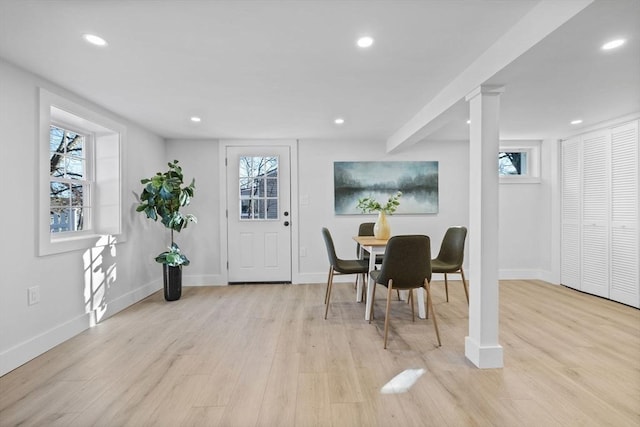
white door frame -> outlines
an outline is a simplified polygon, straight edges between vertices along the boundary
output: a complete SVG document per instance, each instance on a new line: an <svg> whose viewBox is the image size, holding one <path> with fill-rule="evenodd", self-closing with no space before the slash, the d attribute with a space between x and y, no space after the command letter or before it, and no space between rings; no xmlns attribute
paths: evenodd
<svg viewBox="0 0 640 427"><path fill-rule="evenodd" d="M220 163L219 170L219 209L220 227L219 231L220 239L220 276L224 284L228 284L228 271L227 267L228 255L227 214L227 175L225 166L227 147L240 146L247 146L266 147L273 145L288 146L290 150L290 172L291 180L290 184L291 198L290 220L291 234L291 278L292 284L300 283L299 264L299 226L298 217L299 213L298 186L298 140L289 139L285 140L265 139L258 139L254 140L219 140L219 159Z"/></svg>

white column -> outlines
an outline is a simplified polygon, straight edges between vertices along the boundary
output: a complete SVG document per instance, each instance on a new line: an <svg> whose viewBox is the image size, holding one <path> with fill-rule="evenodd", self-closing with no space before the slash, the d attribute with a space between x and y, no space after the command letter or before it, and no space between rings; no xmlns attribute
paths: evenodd
<svg viewBox="0 0 640 427"><path fill-rule="evenodd" d="M499 102L503 87L479 86L466 97L470 107L470 174L469 203L470 207L469 222L469 288L470 293L469 310L469 335L465 339L465 356L479 368L503 368L503 350L498 341L499 298L498 281L498 233L499 217L498 196L499 184L497 167L499 147Z"/></svg>

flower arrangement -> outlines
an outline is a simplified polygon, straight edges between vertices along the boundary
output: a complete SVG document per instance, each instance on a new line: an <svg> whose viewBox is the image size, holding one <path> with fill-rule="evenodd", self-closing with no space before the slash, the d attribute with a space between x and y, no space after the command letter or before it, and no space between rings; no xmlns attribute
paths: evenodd
<svg viewBox="0 0 640 427"><path fill-rule="evenodd" d="M363 213L379 212L383 212L390 215L394 213L397 209L400 204L399 200L402 195L402 191L397 191L397 193L391 196L384 205L381 204L371 196L358 199L357 208L362 210Z"/></svg>

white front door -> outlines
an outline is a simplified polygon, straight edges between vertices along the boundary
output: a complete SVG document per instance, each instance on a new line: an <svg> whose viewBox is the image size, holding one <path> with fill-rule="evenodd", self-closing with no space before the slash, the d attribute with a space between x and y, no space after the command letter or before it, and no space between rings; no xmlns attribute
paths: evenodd
<svg viewBox="0 0 640 427"><path fill-rule="evenodd" d="M291 282L290 155L290 146L228 146L226 150L227 188L228 283L275 282Z"/></svg>

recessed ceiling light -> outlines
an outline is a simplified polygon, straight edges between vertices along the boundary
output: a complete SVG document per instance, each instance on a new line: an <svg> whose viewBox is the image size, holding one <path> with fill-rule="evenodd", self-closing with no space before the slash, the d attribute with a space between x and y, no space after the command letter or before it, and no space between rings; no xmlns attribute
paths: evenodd
<svg viewBox="0 0 640 427"><path fill-rule="evenodd" d="M335 124L339 125L344 124L345 120L342 118L336 118L334 121Z"/></svg>
<svg viewBox="0 0 640 427"><path fill-rule="evenodd" d="M467 124L470 124L471 122L470 118L469 120L466 121Z"/></svg>
<svg viewBox="0 0 640 427"><path fill-rule="evenodd" d="M362 48L367 48L372 46L374 41L372 37L366 36L362 37L360 37L357 41L357 45Z"/></svg>
<svg viewBox="0 0 640 427"><path fill-rule="evenodd" d="M573 125L581 124L584 121L581 119L577 119L572 121L569 123Z"/></svg>
<svg viewBox="0 0 640 427"><path fill-rule="evenodd" d="M626 41L625 39L618 39L607 42L603 45L602 45L601 49L604 50L609 50L614 49L623 45Z"/></svg>
<svg viewBox="0 0 640 427"><path fill-rule="evenodd" d="M201 122L201 118L196 116L192 116L190 119L190 121L195 122L193 123L197 123Z"/></svg>
<svg viewBox="0 0 640 427"><path fill-rule="evenodd" d="M107 44L106 40L96 35L90 34L84 34L83 37L86 41L94 45L99 46L106 46Z"/></svg>

